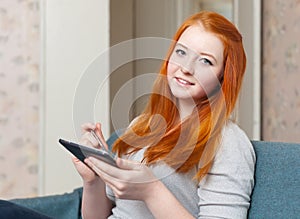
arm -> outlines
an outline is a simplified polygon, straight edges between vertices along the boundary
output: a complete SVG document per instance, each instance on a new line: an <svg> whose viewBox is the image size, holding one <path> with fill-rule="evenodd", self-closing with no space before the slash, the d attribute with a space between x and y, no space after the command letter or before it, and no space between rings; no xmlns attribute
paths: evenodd
<svg viewBox="0 0 300 219"><path fill-rule="evenodd" d="M111 214L111 210L113 205L106 195L106 186L102 179L93 171L85 164L75 157L73 157L73 162L76 168L83 180L83 186L82 209L82 214L83 218L87 219L92 218L107 218ZM90 131L93 130L96 132L103 144L107 146L104 142L104 138L102 134L100 124L96 124L87 123L82 126L83 132L82 137L80 141L81 144L97 148L99 145L98 141L91 135Z"/></svg>
<svg viewBox="0 0 300 219"><path fill-rule="evenodd" d="M103 181L102 180L98 178L96 181L92 182L84 182L83 188L82 207L82 214L84 219L93 218L107 218L111 213L112 206L113 206L111 201L107 198L105 189L105 185Z"/></svg>
<svg viewBox="0 0 300 219"><path fill-rule="evenodd" d="M183 218L187 219L194 218L182 205L170 191L166 188L162 182L158 180L158 181L154 182L151 189L152 191L149 192L144 201L148 208L151 212L155 218L159 219L160 218L164 219L167 218L177 219Z"/></svg>

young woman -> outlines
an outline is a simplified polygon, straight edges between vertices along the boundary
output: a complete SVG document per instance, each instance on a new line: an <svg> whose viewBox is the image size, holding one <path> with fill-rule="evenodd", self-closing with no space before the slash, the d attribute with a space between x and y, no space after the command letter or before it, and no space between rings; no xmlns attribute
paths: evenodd
<svg viewBox="0 0 300 219"><path fill-rule="evenodd" d="M122 136L115 142L113 149L118 155L117 168L93 158L86 158L89 168L74 157L73 161L83 180L82 214L85 219L92 218L230 218L247 218L247 213L250 203L250 197L254 183L255 154L251 144L244 132L230 119L240 90L245 69L246 61L241 35L232 23L220 15L212 12L201 12L186 20L174 36L174 42L171 46L170 51L160 70L147 106L142 114L134 120ZM89 131L94 130L104 142L99 123L95 124L88 123L83 125L84 133L80 142L95 147L100 147Z"/></svg>

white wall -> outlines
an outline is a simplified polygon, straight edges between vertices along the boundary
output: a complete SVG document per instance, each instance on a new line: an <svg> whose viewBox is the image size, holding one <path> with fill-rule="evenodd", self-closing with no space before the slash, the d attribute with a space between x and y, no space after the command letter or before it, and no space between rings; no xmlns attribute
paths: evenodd
<svg viewBox="0 0 300 219"><path fill-rule="evenodd" d="M58 138L64 138L70 140L77 140L73 125L74 122L72 116L75 93L81 78L89 69L91 63L99 54L103 54L109 46L109 0L41 0L41 26L42 30L41 83L41 111L40 168L40 176L39 181L40 195L61 193L73 190L76 186L81 186L81 179L73 167L69 153L58 144ZM101 87L100 96L96 102L97 114L95 120L102 121L105 136L109 129L109 122L108 118L109 112L109 88L107 84ZM108 68L105 64L92 69L92 71L99 70L96 80L101 81L107 77L108 73ZM82 115L92 110L90 109L85 109L83 104L82 109ZM86 86L86 97L90 96L90 88ZM96 79L91 78L91 83Z"/></svg>

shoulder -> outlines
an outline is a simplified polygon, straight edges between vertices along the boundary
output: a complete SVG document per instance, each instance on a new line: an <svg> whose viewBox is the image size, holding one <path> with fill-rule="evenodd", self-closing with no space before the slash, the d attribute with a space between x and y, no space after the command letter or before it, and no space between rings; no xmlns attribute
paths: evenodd
<svg viewBox="0 0 300 219"><path fill-rule="evenodd" d="M229 158L233 161L237 159L238 160L242 161L243 160L250 163L254 163L256 160L254 149L252 144L250 140L244 131L235 123L231 121L228 121L224 127L222 131L222 136L219 150L216 157L220 158L220 156L225 158Z"/></svg>
<svg viewBox="0 0 300 219"><path fill-rule="evenodd" d="M255 152L252 144L245 132L234 122L228 122L224 127L222 131L222 136L219 147L214 160L213 164L211 168L211 172L215 172L237 177L238 178L242 176L248 178L252 178L254 173L256 160Z"/></svg>
<svg viewBox="0 0 300 219"><path fill-rule="evenodd" d="M238 142L242 143L241 142L249 144L251 144L251 143L248 137L244 131L234 122L230 121L228 121L224 126L222 132L222 140L223 142L230 141Z"/></svg>
<svg viewBox="0 0 300 219"><path fill-rule="evenodd" d="M242 129L236 124L232 122L228 122L223 128L222 133L222 138L211 168L207 175L200 181L198 189L199 203L200 211L199 215L215 217L238 218L247 218L247 211L250 205L250 200L251 194L254 184L254 171L256 159L253 147L250 140Z"/></svg>

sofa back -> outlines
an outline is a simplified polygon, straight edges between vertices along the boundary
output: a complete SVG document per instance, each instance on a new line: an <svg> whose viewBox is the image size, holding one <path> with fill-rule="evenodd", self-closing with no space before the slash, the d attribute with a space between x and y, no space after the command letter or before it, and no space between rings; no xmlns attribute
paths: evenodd
<svg viewBox="0 0 300 219"><path fill-rule="evenodd" d="M252 141L256 154L257 160L255 174L255 186L252 194L251 203L248 216L249 219L262 219L285 218L292 219L300 218L300 184L299 179L300 175L299 171L300 163L299 159L300 151L300 144L281 143L257 141ZM59 195L22 199L10 200L13 202L54 218L60 219L79 218L81 214L80 209L82 192L82 188L78 188L71 193L67 193ZM118 135L115 133L106 141L110 147L116 139Z"/></svg>
<svg viewBox="0 0 300 219"><path fill-rule="evenodd" d="M255 174L255 186L252 194L251 205L249 211L249 218L290 218L288 219L296 218L300 218L300 170L299 172L300 164L299 156L300 154L300 144L296 144L275 142L252 141L256 154L257 160Z"/></svg>

